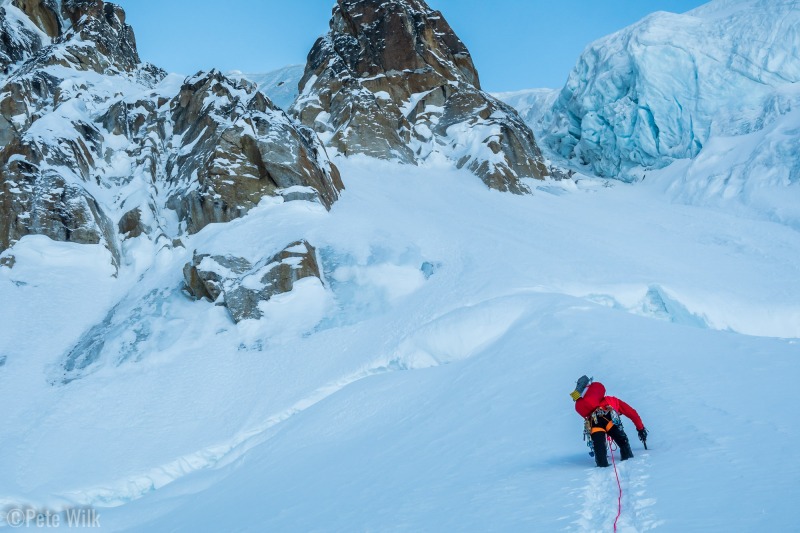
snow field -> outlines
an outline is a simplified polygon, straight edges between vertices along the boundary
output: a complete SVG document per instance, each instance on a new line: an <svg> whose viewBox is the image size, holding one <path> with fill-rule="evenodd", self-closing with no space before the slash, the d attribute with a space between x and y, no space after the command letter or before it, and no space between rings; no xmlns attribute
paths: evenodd
<svg viewBox="0 0 800 533"><path fill-rule="evenodd" d="M283 531L608 530L617 512L614 472L596 472L581 440L582 426L568 395L577 376L587 372L639 410L651 432L651 452L643 452L629 423L636 458L621 467L624 496L620 531L790 529L799 460L789 404L782 403L797 371L798 233L774 222L746 219L715 209L670 204L658 191L630 185L603 187L593 180L543 185L533 196L520 197L489 191L471 174L433 166L418 168L361 158L337 159L348 189L330 214L314 204L268 200L246 217L225 225L212 225L173 250L131 243L129 263L114 279L101 247L78 247L27 237L14 249L17 265L0 269L4 329L0 383L7 421L0 444L16 452L0 457L1 501L41 506L90 505L101 508L102 524L111 530L279 530ZM197 247L207 253L270 254L302 236L318 249L325 271L325 291L313 282L266 305L276 311L272 320L234 325L220 306L187 300L180 292L181 268ZM67 353L115 307L98 358L68 385L50 383Z"/></svg>

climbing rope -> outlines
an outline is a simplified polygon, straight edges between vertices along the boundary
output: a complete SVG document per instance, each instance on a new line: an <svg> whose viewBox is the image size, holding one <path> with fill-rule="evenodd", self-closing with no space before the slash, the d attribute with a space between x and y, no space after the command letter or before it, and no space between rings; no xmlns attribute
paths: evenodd
<svg viewBox="0 0 800 533"><path fill-rule="evenodd" d="M621 514L621 506L622 492L621 485L619 477L613 452L615 452L614 443L611 437L607 435L608 444L613 466L619 491L618 502L618 512L615 519L614 524L614 531L617 532L617 522Z"/></svg>

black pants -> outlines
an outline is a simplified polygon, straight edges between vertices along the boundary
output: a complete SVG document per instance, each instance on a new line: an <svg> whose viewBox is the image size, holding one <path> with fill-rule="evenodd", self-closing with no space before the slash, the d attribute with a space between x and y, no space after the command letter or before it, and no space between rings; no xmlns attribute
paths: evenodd
<svg viewBox="0 0 800 533"><path fill-rule="evenodd" d="M633 454L629 440L621 425L617 425L613 423L609 415L596 416L597 421L591 420L592 431L591 435L594 449L596 463L598 467L608 467L609 465L607 454L607 435L612 438L619 448L622 461L632 458Z"/></svg>

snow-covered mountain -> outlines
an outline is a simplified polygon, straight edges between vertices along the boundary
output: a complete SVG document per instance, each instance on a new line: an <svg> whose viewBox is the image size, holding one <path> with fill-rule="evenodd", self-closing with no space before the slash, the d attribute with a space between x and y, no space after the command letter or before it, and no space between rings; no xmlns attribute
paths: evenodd
<svg viewBox="0 0 800 533"><path fill-rule="evenodd" d="M487 118L466 105L451 126L414 145L443 152L422 162L332 149L330 159L312 129L284 113L242 75L214 71L181 78L140 62L122 8L97 0L2 0L0 10L0 184L0 404L0 527L30 525L54 513L65 526L69 512L91 509L107 531L611 531L729 531L792 531L799 492L800 451L791 398L800 354L800 236L789 215L796 182L778 182L778 174L796 166L794 91L792 59L774 62L759 98L782 93L771 119L736 130L731 94L681 105L712 114L709 136L694 158L679 159L633 183L595 176L575 159L562 162L578 172L570 179L522 180L531 194L503 194L486 186L451 149L460 141L465 158L485 155L484 126L516 127L520 116L480 90L476 72L457 37L418 0L339 0L331 34L318 41L292 114L311 116L326 142L366 139L346 130L372 123L358 114L345 126L318 109L329 96L341 104L373 104L390 116L407 95L398 74L370 81L359 67L374 59L354 44L385 42L390 28L404 27L390 49L404 59L438 61L459 71L422 68L414 75L446 86L504 112ZM634 441L634 458L609 470L593 468L569 394L581 374L589 374L638 410L650 432L649 451ZM532 129L562 139L556 125L565 92L543 91L497 95L519 107ZM772 16L793 2L717 1L687 16L706 24ZM415 128L447 118L433 88L406 120ZM657 33L662 43L684 36L697 28L664 25ZM433 59L409 45L417 39L441 46ZM372 82L385 90L355 97L351 92ZM745 36L764 42L765 28L753 26ZM667 20L674 16L658 13L641 24ZM339 78L330 68L349 60ZM495 163L517 153L502 148ZM731 63L732 80L745 67Z"/></svg>

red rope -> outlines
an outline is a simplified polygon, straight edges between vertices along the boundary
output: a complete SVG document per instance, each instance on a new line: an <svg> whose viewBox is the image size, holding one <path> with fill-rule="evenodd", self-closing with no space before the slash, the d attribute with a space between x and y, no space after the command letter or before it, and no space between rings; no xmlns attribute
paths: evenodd
<svg viewBox="0 0 800 533"><path fill-rule="evenodd" d="M613 451L614 453L613 441L611 437L607 435L607 439L609 444L609 449L610 453L619 490L618 505L618 512L614 522L614 531L617 532L617 522L621 514L621 506L622 492L620 480L618 474L615 460Z"/></svg>

